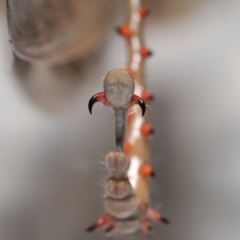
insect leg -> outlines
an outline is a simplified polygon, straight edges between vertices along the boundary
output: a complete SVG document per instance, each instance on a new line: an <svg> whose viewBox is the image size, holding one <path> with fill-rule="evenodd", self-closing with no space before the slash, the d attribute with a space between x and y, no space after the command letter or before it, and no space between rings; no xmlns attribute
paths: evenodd
<svg viewBox="0 0 240 240"><path fill-rule="evenodd" d="M148 218L149 218L156 222L161 222L167 224L171 223L170 222L167 218L163 217L160 213L150 208L147 209L147 213L146 213Z"/></svg>
<svg viewBox="0 0 240 240"><path fill-rule="evenodd" d="M107 214L106 214L101 217L93 224L87 228L86 229L87 232L90 232L102 229L102 228L106 228L107 227L112 223L113 219L111 215Z"/></svg>

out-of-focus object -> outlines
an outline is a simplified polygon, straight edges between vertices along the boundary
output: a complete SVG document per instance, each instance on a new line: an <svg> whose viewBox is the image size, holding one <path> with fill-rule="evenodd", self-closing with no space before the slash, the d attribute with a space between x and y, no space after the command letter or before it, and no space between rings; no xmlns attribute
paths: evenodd
<svg viewBox="0 0 240 240"><path fill-rule="evenodd" d="M99 1L93 0L32 0L7 0L7 10L9 33L13 51L16 55L25 60L34 63L48 65L59 65L70 62L88 55L91 52L99 46L102 41L104 34L113 15L115 1L111 0L103 0Z"/></svg>

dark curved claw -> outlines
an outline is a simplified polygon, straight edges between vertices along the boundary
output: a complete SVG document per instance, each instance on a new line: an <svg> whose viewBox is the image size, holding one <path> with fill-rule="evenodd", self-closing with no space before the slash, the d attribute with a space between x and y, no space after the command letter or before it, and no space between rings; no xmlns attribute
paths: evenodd
<svg viewBox="0 0 240 240"><path fill-rule="evenodd" d="M146 105L143 99L138 96L134 94L132 97L131 105L132 104L137 104L141 107L142 111L142 116L144 116L146 108Z"/></svg>
<svg viewBox="0 0 240 240"><path fill-rule="evenodd" d="M96 94L89 100L88 107L90 114L92 114L92 108L95 103L100 101L103 102L104 102L105 96L104 92L101 92Z"/></svg>
<svg viewBox="0 0 240 240"><path fill-rule="evenodd" d="M144 101L142 101L144 100L139 97L138 104L141 108L142 110L142 116L144 116L146 109L146 105Z"/></svg>

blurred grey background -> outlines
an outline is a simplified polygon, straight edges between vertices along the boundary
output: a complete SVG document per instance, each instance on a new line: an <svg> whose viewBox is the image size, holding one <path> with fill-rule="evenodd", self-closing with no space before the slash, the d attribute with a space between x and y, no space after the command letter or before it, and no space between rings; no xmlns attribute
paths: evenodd
<svg viewBox="0 0 240 240"><path fill-rule="evenodd" d="M157 176L152 185L152 206L158 209L171 220L172 224L168 226L153 224L154 230L152 239L175 240L236 240L240 239L240 83L240 0L223 1L217 0L202 1L198 0L147 1L152 14L146 21L146 43L154 52L154 56L146 62L146 77L149 88L156 98L151 105L152 120L156 133L152 142L152 160ZM102 164L105 154L113 147L113 130L112 113L107 109L98 105L94 106L93 115L88 114L87 104L89 99L93 94L102 90L102 78L110 69L125 67L126 63L125 42L113 32L113 27L124 23L124 7L118 1L116 13L112 17L101 48L85 58L70 64L58 67L35 66L14 58L9 44L5 10L5 1L2 0L0 16L0 147L0 240L53 240L104 239L103 233L88 234L83 230L103 213L103 185L106 173ZM131 239L148 239L139 233Z"/></svg>

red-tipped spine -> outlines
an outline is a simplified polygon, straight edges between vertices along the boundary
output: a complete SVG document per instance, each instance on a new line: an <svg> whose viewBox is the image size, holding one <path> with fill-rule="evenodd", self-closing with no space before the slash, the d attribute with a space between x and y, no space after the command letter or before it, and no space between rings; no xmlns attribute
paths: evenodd
<svg viewBox="0 0 240 240"><path fill-rule="evenodd" d="M146 7L144 6L139 9L139 13L142 18L145 18L148 14L149 16L149 9Z"/></svg>
<svg viewBox="0 0 240 240"><path fill-rule="evenodd" d="M151 166L147 164L142 164L144 165L141 165L139 169L139 173L142 177L146 178L153 177L156 175Z"/></svg>
<svg viewBox="0 0 240 240"><path fill-rule="evenodd" d="M154 131L152 125L148 123L143 123L140 130L142 135L145 137L148 137L154 133Z"/></svg>
<svg viewBox="0 0 240 240"><path fill-rule="evenodd" d="M123 25L121 26L116 28L116 31L122 36L128 40L130 40L132 38L133 34L133 32L131 28L129 28L131 27L127 25Z"/></svg>
<svg viewBox="0 0 240 240"><path fill-rule="evenodd" d="M140 53L143 59L147 58L148 57L153 55L152 51L148 48L144 46L143 46L140 51Z"/></svg>

